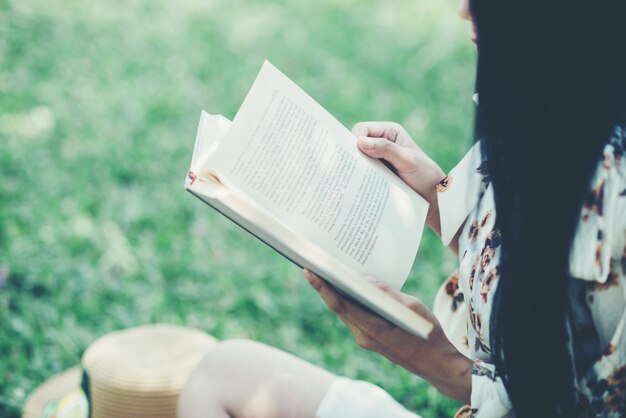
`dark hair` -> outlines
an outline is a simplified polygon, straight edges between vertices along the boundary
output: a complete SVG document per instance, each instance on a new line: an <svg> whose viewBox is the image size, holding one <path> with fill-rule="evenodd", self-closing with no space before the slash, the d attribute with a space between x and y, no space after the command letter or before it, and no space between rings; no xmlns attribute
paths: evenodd
<svg viewBox="0 0 626 418"><path fill-rule="evenodd" d="M517 417L572 416L575 405L573 360L567 348L566 318L568 314L569 253L582 205L590 180L612 128L624 114L626 99L626 1L474 0L471 5L478 32L478 55L477 88L479 96L476 124L477 137L481 138L494 193L497 216L496 224L501 233L500 279L493 304L490 325L491 344L498 374L503 378Z"/></svg>

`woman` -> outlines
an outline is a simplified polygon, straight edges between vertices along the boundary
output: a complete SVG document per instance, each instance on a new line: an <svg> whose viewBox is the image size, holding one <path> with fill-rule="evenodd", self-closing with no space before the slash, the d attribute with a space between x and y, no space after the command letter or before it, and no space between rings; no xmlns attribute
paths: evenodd
<svg viewBox="0 0 626 418"><path fill-rule="evenodd" d="M402 179L431 203L428 224L434 231L453 230L450 247L459 254L460 270L443 285L435 303L444 328L422 302L393 290L383 289L436 324L427 340L414 337L347 300L308 271L305 276L333 311L348 325L360 345L381 354L427 380L445 394L467 404L457 415L483 417L626 416L626 157L626 1L554 2L543 0L476 0L471 6L463 2L460 14L475 21L479 56L477 79L479 102L476 125L481 151L468 158L447 177L415 144L400 126L390 123L360 123L353 128L360 149L370 157L386 159ZM223 343L211 352L192 378L180 400L181 417L415 417L374 385L341 378L279 351L253 342L232 341ZM460 201L454 196L469 194L460 187L477 187L479 191Z"/></svg>

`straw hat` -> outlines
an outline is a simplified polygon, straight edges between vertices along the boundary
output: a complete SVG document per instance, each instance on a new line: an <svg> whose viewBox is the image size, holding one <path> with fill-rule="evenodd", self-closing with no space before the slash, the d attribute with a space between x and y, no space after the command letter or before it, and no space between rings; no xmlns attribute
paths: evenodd
<svg viewBox="0 0 626 418"><path fill-rule="evenodd" d="M178 397L190 373L197 365L207 350L217 342L212 336L195 329L170 325L147 325L112 333L101 337L89 346L82 358L81 366L66 371L50 379L32 393L26 402L23 411L23 418L175 418Z"/></svg>

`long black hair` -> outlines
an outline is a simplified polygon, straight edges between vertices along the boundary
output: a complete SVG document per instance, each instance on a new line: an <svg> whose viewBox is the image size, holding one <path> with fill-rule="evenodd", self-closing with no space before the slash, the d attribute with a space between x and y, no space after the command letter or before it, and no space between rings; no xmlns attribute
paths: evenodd
<svg viewBox="0 0 626 418"><path fill-rule="evenodd" d="M626 1L480 0L472 2L472 12L478 29L478 55L477 88L479 99L476 124L477 136L483 139L483 148L494 191L498 227L502 236L499 283L493 304L490 326L491 344L498 374L503 378L518 418L533 417L573 416L577 401L573 387L575 374L567 340L566 320L568 312L569 252L585 195L612 128L624 115L626 100Z"/></svg>

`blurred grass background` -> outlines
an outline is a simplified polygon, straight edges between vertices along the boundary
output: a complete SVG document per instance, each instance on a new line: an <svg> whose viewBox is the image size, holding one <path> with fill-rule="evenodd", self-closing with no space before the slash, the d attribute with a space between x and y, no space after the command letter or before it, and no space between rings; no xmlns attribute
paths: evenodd
<svg viewBox="0 0 626 418"><path fill-rule="evenodd" d="M467 23L457 19L455 0L295 0L269 1L239 0L90 0L0 0L0 417L16 418L28 393L51 375L77 363L86 345L106 332L144 323L165 322L196 326L220 338L252 338L281 348L343 375L374 381L423 417L451 416L458 405L390 362L357 347L344 325L328 311L295 267L183 191L182 183L188 167L200 109L233 117L264 58L271 60L347 126L361 120L393 120L403 123L419 144L448 171L469 146L471 139L474 50L467 37ZM439 284L456 266L432 233L427 232L405 290L430 303Z"/></svg>

